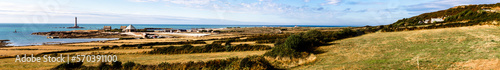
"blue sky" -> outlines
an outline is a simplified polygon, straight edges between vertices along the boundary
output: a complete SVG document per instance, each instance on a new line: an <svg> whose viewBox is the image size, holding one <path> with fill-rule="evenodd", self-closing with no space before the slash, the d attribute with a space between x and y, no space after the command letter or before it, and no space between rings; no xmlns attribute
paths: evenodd
<svg viewBox="0 0 500 70"><path fill-rule="evenodd" d="M79 23L98 24L189 24L219 24L242 25L340 25L344 26L383 25L393 23L399 19L406 18L423 13L447 9L454 6L472 4L492 4L500 2L497 0L0 0L0 23L73 23L74 16L79 18Z"/></svg>

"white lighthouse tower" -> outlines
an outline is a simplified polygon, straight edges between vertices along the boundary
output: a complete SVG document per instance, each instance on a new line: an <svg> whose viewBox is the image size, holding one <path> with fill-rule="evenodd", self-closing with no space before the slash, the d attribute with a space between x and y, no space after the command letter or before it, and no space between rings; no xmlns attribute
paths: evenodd
<svg viewBox="0 0 500 70"><path fill-rule="evenodd" d="M79 27L77 24L77 17L75 17L75 22L73 27L67 27L70 28L82 28L84 27Z"/></svg>

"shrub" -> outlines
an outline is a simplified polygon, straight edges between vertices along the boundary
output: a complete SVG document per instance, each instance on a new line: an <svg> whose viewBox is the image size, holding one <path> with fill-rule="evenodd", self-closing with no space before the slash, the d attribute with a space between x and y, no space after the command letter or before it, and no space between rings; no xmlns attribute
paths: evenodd
<svg viewBox="0 0 500 70"><path fill-rule="evenodd" d="M115 45L110 48L119 48L119 46Z"/></svg>
<svg viewBox="0 0 500 70"><path fill-rule="evenodd" d="M123 66L125 69L129 69L133 68L136 64L133 62L129 62L131 61L124 63Z"/></svg>
<svg viewBox="0 0 500 70"><path fill-rule="evenodd" d="M137 46L138 49L142 49L143 46L141 45L137 45Z"/></svg>
<svg viewBox="0 0 500 70"><path fill-rule="evenodd" d="M122 62L120 61L115 61L117 62L112 62L112 67L116 69L122 68Z"/></svg>
<svg viewBox="0 0 500 70"><path fill-rule="evenodd" d="M231 46L231 42L235 40L228 40L225 42L225 46Z"/></svg>
<svg viewBox="0 0 500 70"><path fill-rule="evenodd" d="M68 63L63 63L59 65L52 69L57 69L61 70L66 69L64 70L69 69L71 69L78 68L82 66L83 62L72 62Z"/></svg>
<svg viewBox="0 0 500 70"><path fill-rule="evenodd" d="M243 44L232 46L223 46L219 44L207 44L209 45L195 47L191 45L187 44L179 47L173 46L168 47L156 48L152 51L151 51L148 53L155 54L177 54L194 53L200 53L215 52L232 51L249 51L262 50L266 50L271 49L271 47L266 45L255 45Z"/></svg>
<svg viewBox="0 0 500 70"><path fill-rule="evenodd" d="M291 49L300 51L302 50L301 48L306 46L306 43L303 39L303 38L297 35L292 35L288 37L282 47L285 48L291 48Z"/></svg>
<svg viewBox="0 0 500 70"><path fill-rule="evenodd" d="M98 66L97 68L103 70L107 70L111 69L111 66L106 64L105 62L101 62Z"/></svg>
<svg viewBox="0 0 500 70"><path fill-rule="evenodd" d="M111 47L107 46L102 46L101 49L109 49Z"/></svg>

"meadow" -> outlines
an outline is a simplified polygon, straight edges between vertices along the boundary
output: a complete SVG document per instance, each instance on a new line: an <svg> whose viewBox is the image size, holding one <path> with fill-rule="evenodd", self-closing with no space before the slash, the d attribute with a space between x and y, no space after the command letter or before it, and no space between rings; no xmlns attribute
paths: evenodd
<svg viewBox="0 0 500 70"><path fill-rule="evenodd" d="M373 33L360 36L331 42L334 45L322 46L320 49L327 52L315 55L319 58L316 62L293 68L294 70L313 69L481 69L479 70L488 69L498 69L500 55L499 50L500 36L500 27L494 26L471 26L467 27L446 28L440 29L418 30L412 31L390 32Z"/></svg>

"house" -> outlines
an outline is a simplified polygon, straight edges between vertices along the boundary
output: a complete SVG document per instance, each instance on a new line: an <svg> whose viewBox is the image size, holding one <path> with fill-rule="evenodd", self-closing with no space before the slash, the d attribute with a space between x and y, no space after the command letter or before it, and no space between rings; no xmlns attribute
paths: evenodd
<svg viewBox="0 0 500 70"><path fill-rule="evenodd" d="M433 23L440 22L444 22L446 17L441 17L443 18L433 18L421 21L417 22L420 23Z"/></svg>
<svg viewBox="0 0 500 70"><path fill-rule="evenodd" d="M445 18L431 18L429 23L441 22L445 22L444 21Z"/></svg>
<svg viewBox="0 0 500 70"><path fill-rule="evenodd" d="M105 26L104 25L103 30L112 30L111 26Z"/></svg>
<svg viewBox="0 0 500 70"><path fill-rule="evenodd" d="M492 9L483 9L484 11L491 12L500 12L498 10Z"/></svg>
<svg viewBox="0 0 500 70"><path fill-rule="evenodd" d="M130 25L128 26L124 29L121 31L128 32L136 31L136 28L134 26Z"/></svg>
<svg viewBox="0 0 500 70"><path fill-rule="evenodd" d="M120 29L124 29L128 26L121 26Z"/></svg>

